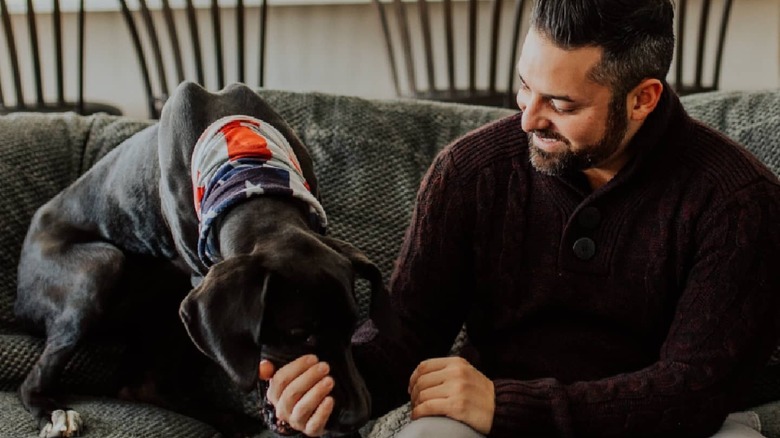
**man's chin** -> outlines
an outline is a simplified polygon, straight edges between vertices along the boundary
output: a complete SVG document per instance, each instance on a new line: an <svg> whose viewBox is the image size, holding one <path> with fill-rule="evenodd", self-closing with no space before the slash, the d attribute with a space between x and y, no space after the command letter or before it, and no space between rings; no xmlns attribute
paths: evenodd
<svg viewBox="0 0 780 438"><path fill-rule="evenodd" d="M564 172L566 167L562 158L557 154L549 153L537 147L533 143L530 146L530 162L535 169L541 173L551 176L559 176Z"/></svg>

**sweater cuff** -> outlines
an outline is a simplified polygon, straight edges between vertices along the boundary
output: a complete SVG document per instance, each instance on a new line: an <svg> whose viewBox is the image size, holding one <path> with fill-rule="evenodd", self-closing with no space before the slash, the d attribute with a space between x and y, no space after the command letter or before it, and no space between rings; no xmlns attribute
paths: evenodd
<svg viewBox="0 0 780 438"><path fill-rule="evenodd" d="M560 392L560 384L554 379L542 379L530 381L524 381L504 379L495 379L494 383L495 395L495 410L492 427L488 437L503 437L530 436L570 436L570 431L560 429L556 417L563 416L569 417L565 412L555 412L560 409L567 411L566 403L560 403L564 399L555 396Z"/></svg>

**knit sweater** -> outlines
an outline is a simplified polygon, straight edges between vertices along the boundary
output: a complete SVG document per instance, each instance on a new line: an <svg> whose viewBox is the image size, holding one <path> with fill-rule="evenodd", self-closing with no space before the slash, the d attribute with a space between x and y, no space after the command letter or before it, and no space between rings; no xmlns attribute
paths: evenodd
<svg viewBox="0 0 780 438"><path fill-rule="evenodd" d="M706 437L716 432L729 412L738 409L741 389L774 348L780 328L780 184L770 171L738 144L689 117L674 94L665 92L661 102L627 146L633 158L604 186L592 192L580 172L556 177L539 173L530 165L527 136L521 129L520 115L510 116L471 133L449 145L437 157L422 182L413 216L390 282L393 310L400 319L402 330L391 332L366 321L353 338L355 357L371 391L376 415L408 400L406 389L411 372L422 359L446 355L464 322L470 343L462 354L494 382L496 407L490 436L503 437Z"/></svg>

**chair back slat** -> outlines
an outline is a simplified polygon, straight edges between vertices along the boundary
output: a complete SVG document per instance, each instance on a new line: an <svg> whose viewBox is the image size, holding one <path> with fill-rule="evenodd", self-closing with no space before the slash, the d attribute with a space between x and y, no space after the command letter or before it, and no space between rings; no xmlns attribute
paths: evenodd
<svg viewBox="0 0 780 438"><path fill-rule="evenodd" d="M717 45L717 50L715 60L715 68L713 80L713 88L719 88L721 68L722 64L723 50L725 46L725 39L729 20L732 6L732 0L725 0L725 3L722 15L721 14L720 26Z"/></svg>
<svg viewBox="0 0 780 438"><path fill-rule="evenodd" d="M458 102L514 108L514 62L517 56L524 9L527 4L526 0L515 0L510 29L505 28L509 20L504 17L504 9L510 10L512 5L502 0L481 1L477 0L467 0L462 2L422 0L411 1L397 0L371 0L376 8L385 42L393 82L397 95L443 101ZM506 83L503 78L502 41L511 33L512 40L508 42L507 54L511 53L510 66ZM427 81L418 87L414 65L424 57ZM437 72L441 74L446 69L446 86L437 87ZM418 23L414 13L419 14L419 28L411 29ZM502 85L507 84L508 89L499 89L499 77ZM443 32L443 38L438 38L433 32ZM411 36L420 34L421 38L413 40ZM406 84L399 78L406 75ZM394 14L387 13L391 6Z"/></svg>
<svg viewBox="0 0 780 438"><path fill-rule="evenodd" d="M132 43L136 53L138 62L142 72L143 83L147 99L148 111L151 116L156 114L155 97L153 90L149 68L141 43L140 34L133 18L133 16L127 4L126 0L119 0L122 14L130 35Z"/></svg>
<svg viewBox="0 0 780 438"><path fill-rule="evenodd" d="M11 68L15 90L15 94L17 102L16 106L24 106L24 97L22 88L21 77L15 39L13 30L7 5L5 0L0 0L0 19L2 19L8 53L11 64Z"/></svg>
<svg viewBox="0 0 780 438"><path fill-rule="evenodd" d="M141 16L147 32L150 38L149 38L155 62L158 82L164 96L166 97L170 95L169 89L163 63L162 53L156 29L151 13L145 0L139 0Z"/></svg>
<svg viewBox="0 0 780 438"><path fill-rule="evenodd" d="M702 86L703 69L704 65L704 56L706 43L707 31L711 6L711 0L702 0L701 12L699 22L699 27L697 41L695 72L695 81L694 83L697 88Z"/></svg>
<svg viewBox="0 0 780 438"><path fill-rule="evenodd" d="M52 20L55 57L56 83L57 105L65 105L64 69L62 15L59 0L53 0ZM80 55L83 60L82 26L84 26L83 3L77 15L77 38L78 43L77 63ZM82 76L83 68L83 64L78 64L79 71L77 76ZM33 10L31 5L28 10ZM39 100L42 104L43 99Z"/></svg>
<svg viewBox="0 0 780 438"><path fill-rule="evenodd" d="M418 0L417 2L419 9L420 20L426 66L428 86L431 90L436 88L435 82L434 55L432 45L430 23L427 0Z"/></svg>
<svg viewBox="0 0 780 438"><path fill-rule="evenodd" d="M236 6L236 40L238 57L237 55L237 67L238 81L242 83L245 82L245 60L244 11L243 0L238 0Z"/></svg>
<svg viewBox="0 0 780 438"><path fill-rule="evenodd" d="M395 55L393 40L388 21L387 14L385 7L381 0L372 0L375 5L378 12L381 27L385 40L385 46L390 66L393 84L397 95L401 95L401 90L398 72L398 66ZM449 2L451 0L444 0L445 2Z"/></svg>
<svg viewBox="0 0 780 438"><path fill-rule="evenodd" d="M164 20L166 24L166 28L168 32L168 36L172 43L172 51L174 59L174 66L177 82L178 83L182 82L185 79L183 63L178 34L174 18L173 10L171 8L168 0L162 0L162 8Z"/></svg>
<svg viewBox="0 0 780 438"><path fill-rule="evenodd" d="M27 7L26 14L28 30L32 55L33 71L33 75L36 93L36 103L39 105L43 105L44 100L43 93L41 68L40 53L36 20L36 16L32 0L27 0ZM61 71L58 70L58 75L61 75ZM58 63L57 68L59 69L60 65Z"/></svg>
<svg viewBox="0 0 780 438"><path fill-rule="evenodd" d="M498 51L499 35L501 21L502 1L500 0L492 0L491 13L491 30L490 53L490 63L489 84L488 88L491 93L496 92L497 70L498 59L497 55Z"/></svg>
<svg viewBox="0 0 780 438"><path fill-rule="evenodd" d="M695 51L689 50L686 32L691 3L687 0L677 0L677 11L675 61L675 68L673 74L673 85L680 95L702 92L719 90L720 73L727 29L732 7L732 0L724 0L717 2L710 0L701 0L699 10L699 21L690 25L696 25L695 38ZM711 31L710 27L712 23L716 4L720 5L721 16L717 23L718 29L715 38L710 37ZM693 62L693 81L685 81L686 65ZM705 71L711 70L710 80L705 80ZM706 63L707 59L713 60L709 67ZM687 53L693 53L693 56L686 56ZM714 49L712 46L713 38L715 44Z"/></svg>
<svg viewBox="0 0 780 438"><path fill-rule="evenodd" d="M478 13L476 0L468 0L468 43L469 47L468 52L468 88L470 92L474 92L476 89L476 74L477 40L477 13Z"/></svg>
<svg viewBox="0 0 780 438"><path fill-rule="evenodd" d="M258 79L258 84L262 87L265 83L264 79L265 67L265 51L266 41L267 19L267 14L268 0L261 0L260 11L260 24L259 29L260 33L259 56L258 60L259 64Z"/></svg>
<svg viewBox="0 0 780 438"><path fill-rule="evenodd" d="M196 71L197 79L200 84L205 84L205 74L202 54L200 42L200 36L197 19L196 11L194 6L192 0L187 0L186 11L188 23L188 27L190 32L190 39L192 46L192 51L196 66Z"/></svg>
<svg viewBox="0 0 780 438"><path fill-rule="evenodd" d="M80 0L77 22L78 29L77 34L78 49L77 58L78 71L77 76L77 87L76 110L79 114L85 114L86 104L84 98L84 92L85 60L86 56L85 51L86 23L85 0ZM64 88L64 75L58 75L58 99L61 105L65 105ZM58 17L61 13L59 0L55 0L54 5L55 10L54 15ZM61 30L55 34L58 34L59 46L62 47L62 35ZM62 58L62 50L61 49L59 55L60 63ZM60 22L59 17L56 21Z"/></svg>
<svg viewBox="0 0 780 438"><path fill-rule="evenodd" d="M221 27L220 8L217 0L212 0L210 8L211 10L213 37L215 51L217 75L217 85L219 89L223 88L225 84L225 79L223 59L222 34Z"/></svg>
<svg viewBox="0 0 780 438"><path fill-rule="evenodd" d="M507 77L506 96L504 106L507 107L513 107L516 103L514 92L514 81L517 74L515 62L517 61L520 39L521 24L523 23L524 0L515 0L515 5L512 20L513 29L511 42L509 69Z"/></svg>
<svg viewBox="0 0 780 438"><path fill-rule="evenodd" d="M393 3L396 14L396 18L401 30L400 37L406 64L406 71L409 87L412 93L417 93L418 87L417 87L414 62L414 57L412 51L412 46L409 25L405 8L402 0L393 0Z"/></svg>
<svg viewBox="0 0 780 438"><path fill-rule="evenodd" d="M450 0L443 0L443 9L446 51L447 67L448 89L453 96L456 88L455 77L455 63L454 40L453 22L452 1Z"/></svg>
<svg viewBox="0 0 780 438"><path fill-rule="evenodd" d="M675 85L679 87L683 82L683 49L685 45L685 27L687 16L687 0L678 0L678 5L676 29L676 36L675 59L676 58L674 78Z"/></svg>
<svg viewBox="0 0 780 438"><path fill-rule="evenodd" d="M133 43L150 97L156 104L150 106L150 118L158 118L162 107L169 95L167 86L158 93L149 77L150 63L155 62L159 76L173 78L172 70L175 70L177 84L190 79L209 89L223 89L231 81L246 83L248 74L247 49L248 32L258 27L259 38L252 40L252 47L259 40L258 83L249 85L262 87L264 83L264 69L267 11L267 0L259 1L259 26L248 25L248 9L244 0L228 1L212 0L201 9L196 7L193 0L186 0L180 8L171 7L169 1L163 0L160 7L163 20L153 20L157 11L150 10L142 0L136 10L129 9L126 0L120 0ZM144 28L153 50L147 55L147 46L141 44L140 35L136 36L139 26L132 25L138 18L148 25ZM236 56L236 73L225 64L234 52ZM194 78L188 78L187 65L194 62ZM184 21L186 29L176 28L177 18ZM225 11L228 7L235 11L235 22ZM155 30L154 26L164 26L168 31ZM208 20L204 28L198 20L204 18ZM213 44L213 57L208 57L210 49L209 44ZM173 56L163 57L169 47ZM203 68L208 58L209 68ZM235 31L235 42L231 38ZM232 45L227 52L227 44ZM210 77L213 70L215 78Z"/></svg>
<svg viewBox="0 0 780 438"><path fill-rule="evenodd" d="M11 104L5 101L5 96L0 88L0 114L29 111L42 112L63 112L70 111L84 115L102 112L117 115L122 113L118 107L98 102L85 102L84 97L85 81L84 81L86 58L85 47L86 17L84 0L73 1L75 12L75 34L73 38L66 37L73 32L65 32L62 9L60 0L50 0L45 4L50 7L50 14L41 14L40 9L44 1L28 0L15 3L21 10L13 19L6 0L0 0L0 25L3 29L2 34L6 41L7 51L0 63L8 65L12 76L15 98L15 102ZM25 100L24 87L32 87L34 94L29 101ZM75 68L69 69L66 73L65 58L74 60ZM13 26L17 26L16 33L27 37L20 41L21 45L17 46L16 35ZM23 75L19 65L29 66L29 71L25 70ZM75 78L68 81L64 79L72 74ZM46 44L50 35L52 44ZM46 15L52 16L50 22ZM27 29L17 29L21 26Z"/></svg>

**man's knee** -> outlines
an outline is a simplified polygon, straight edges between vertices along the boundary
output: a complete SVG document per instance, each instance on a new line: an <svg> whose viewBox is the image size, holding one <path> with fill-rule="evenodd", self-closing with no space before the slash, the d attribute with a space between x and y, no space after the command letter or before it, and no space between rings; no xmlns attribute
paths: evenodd
<svg viewBox="0 0 780 438"><path fill-rule="evenodd" d="M413 421L400 430L396 438L402 438L445 437L450 438L485 438L473 429L461 422L445 417L424 417Z"/></svg>
<svg viewBox="0 0 780 438"><path fill-rule="evenodd" d="M754 418L755 414L748 412L740 413L731 414L724 423L721 429L714 435L710 438L765 438L757 429L760 428L757 418Z"/></svg>

